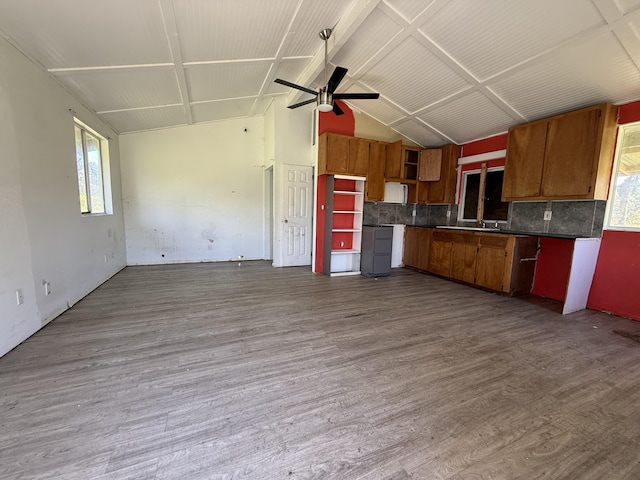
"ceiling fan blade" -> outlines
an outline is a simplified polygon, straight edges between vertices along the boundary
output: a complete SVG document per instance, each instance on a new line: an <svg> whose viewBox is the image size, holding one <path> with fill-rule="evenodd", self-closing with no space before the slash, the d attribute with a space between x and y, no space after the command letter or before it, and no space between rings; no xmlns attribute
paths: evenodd
<svg viewBox="0 0 640 480"><path fill-rule="evenodd" d="M302 102L288 106L289 109L292 109L312 103L314 103L317 101L314 97L314 99L307 100Z"/></svg>
<svg viewBox="0 0 640 480"><path fill-rule="evenodd" d="M336 115L342 115L345 113L335 101L333 104L333 113Z"/></svg>
<svg viewBox="0 0 640 480"><path fill-rule="evenodd" d="M280 84L293 88L297 89L302 91L313 95L317 95L317 92L313 90L307 88L281 79L275 79L274 82Z"/></svg>
<svg viewBox="0 0 640 480"><path fill-rule="evenodd" d="M334 99L345 99L349 100L349 99L353 100L360 99L378 99L380 94L378 93L335 93L333 96Z"/></svg>
<svg viewBox="0 0 640 480"><path fill-rule="evenodd" d="M338 66L337 66L334 71L329 80L327 84L327 92L332 93L334 92L347 73L348 69Z"/></svg>

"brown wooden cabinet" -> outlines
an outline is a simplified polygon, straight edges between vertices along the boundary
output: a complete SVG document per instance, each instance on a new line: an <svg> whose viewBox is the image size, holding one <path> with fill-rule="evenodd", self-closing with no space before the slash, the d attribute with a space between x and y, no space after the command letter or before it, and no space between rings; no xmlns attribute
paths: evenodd
<svg viewBox="0 0 640 480"><path fill-rule="evenodd" d="M613 161L617 108L609 104L601 104L515 127L509 130L502 199L503 201L524 200L574 199L606 199Z"/></svg>
<svg viewBox="0 0 640 480"><path fill-rule="evenodd" d="M536 237L467 231L435 230L431 236L428 268L429 272L477 286L513 295L528 293L532 286L538 241Z"/></svg>
<svg viewBox="0 0 640 480"><path fill-rule="evenodd" d="M384 175L385 171L386 149L386 144L382 142L377 142L373 141L370 143L369 156L369 166L366 178L367 178L365 186L365 200L370 201L382 201L384 196L384 188L385 180Z"/></svg>
<svg viewBox="0 0 640 480"><path fill-rule="evenodd" d="M440 180L442 161L442 149L427 149L421 151L419 161L418 172L418 176L417 180L423 182L432 182Z"/></svg>
<svg viewBox="0 0 640 480"><path fill-rule="evenodd" d="M438 181L420 182L418 186L417 199L417 203L455 203L455 197L457 178L457 163L460 156L460 147L456 145L447 145L441 148L441 165L440 178Z"/></svg>
<svg viewBox="0 0 640 480"><path fill-rule="evenodd" d="M349 169L350 139L354 137L329 133L323 133L318 140L318 174L349 174Z"/></svg>
<svg viewBox="0 0 640 480"><path fill-rule="evenodd" d="M351 137L349 140L349 155L347 165L347 173L358 176L365 176L368 174L369 166L370 146L372 142L369 140L363 138Z"/></svg>
<svg viewBox="0 0 640 480"><path fill-rule="evenodd" d="M414 227L408 226L405 230L404 245L403 262L405 266L427 271L429 266L428 264L430 245L431 233L433 229L421 227Z"/></svg>
<svg viewBox="0 0 640 480"><path fill-rule="evenodd" d="M387 144L386 151L385 174L385 178L388 180L401 180L403 147L401 141L391 143Z"/></svg>

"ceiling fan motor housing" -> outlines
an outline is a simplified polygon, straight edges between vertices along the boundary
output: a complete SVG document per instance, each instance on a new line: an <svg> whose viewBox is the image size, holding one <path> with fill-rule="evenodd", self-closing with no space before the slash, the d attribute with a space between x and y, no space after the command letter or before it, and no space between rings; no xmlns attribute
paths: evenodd
<svg viewBox="0 0 640 480"><path fill-rule="evenodd" d="M318 110L322 112L328 112L333 110L333 94L323 89L318 93L317 100Z"/></svg>

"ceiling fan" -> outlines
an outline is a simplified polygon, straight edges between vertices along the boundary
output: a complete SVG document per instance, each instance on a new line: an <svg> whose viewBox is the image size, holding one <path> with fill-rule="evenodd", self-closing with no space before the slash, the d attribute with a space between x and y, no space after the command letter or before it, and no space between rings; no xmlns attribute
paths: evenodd
<svg viewBox="0 0 640 480"><path fill-rule="evenodd" d="M332 100L339 99L347 100L352 99L379 99L379 93L334 93L338 86L345 76L348 70L339 66L336 67L328 81L327 80L327 67L328 63L327 54L327 44L332 32L332 28L325 28L318 34L325 42L325 66L324 70L325 82L325 86L320 88L318 92L302 86L280 79L275 79L274 82L280 84L306 92L315 96L315 98L300 102L289 106L288 108L292 109L315 102L317 103L318 110L322 112L326 112L333 111L337 115L341 115L345 112Z"/></svg>

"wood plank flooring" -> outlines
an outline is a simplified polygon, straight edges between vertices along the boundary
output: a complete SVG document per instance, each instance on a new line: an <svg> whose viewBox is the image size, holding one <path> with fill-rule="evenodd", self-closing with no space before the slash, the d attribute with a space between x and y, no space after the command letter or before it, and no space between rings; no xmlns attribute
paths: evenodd
<svg viewBox="0 0 640 480"><path fill-rule="evenodd" d="M306 268L273 269L267 262L128 267L34 336L0 359L0 479L139 480L250 479L445 480L640 479L640 344L632 339L640 332L640 323L588 310L563 317L553 310L551 302L507 298L401 268L386 278L315 276Z"/></svg>

